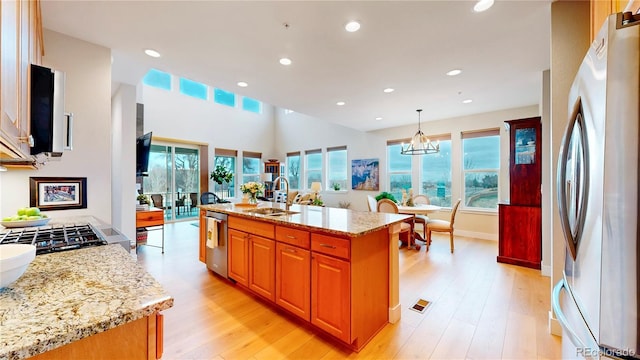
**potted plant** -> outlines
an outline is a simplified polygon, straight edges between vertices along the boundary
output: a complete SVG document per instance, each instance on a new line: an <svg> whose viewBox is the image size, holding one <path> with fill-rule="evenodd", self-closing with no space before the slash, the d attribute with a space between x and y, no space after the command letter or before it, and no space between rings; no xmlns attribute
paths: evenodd
<svg viewBox="0 0 640 360"><path fill-rule="evenodd" d="M224 183L228 184L233 178L233 174L231 170L226 167L222 165L217 165L210 175L210 179L211 179L218 184L221 185L223 192L224 190Z"/></svg>
<svg viewBox="0 0 640 360"><path fill-rule="evenodd" d="M397 201L393 195L391 193L387 192L383 192L381 193L374 198L378 201L379 201L382 199L389 199L395 203L397 203Z"/></svg>
<svg viewBox="0 0 640 360"><path fill-rule="evenodd" d="M339 191L341 187L339 183L334 183L333 182L332 187L335 191Z"/></svg>
<svg viewBox="0 0 640 360"><path fill-rule="evenodd" d="M143 194L139 194L137 197L137 200L141 205L148 204L146 205L150 204L150 201L147 195Z"/></svg>

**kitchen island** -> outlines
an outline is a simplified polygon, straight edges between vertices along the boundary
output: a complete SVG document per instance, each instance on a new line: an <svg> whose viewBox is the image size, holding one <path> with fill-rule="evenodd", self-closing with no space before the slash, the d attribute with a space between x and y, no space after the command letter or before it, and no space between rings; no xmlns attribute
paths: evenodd
<svg viewBox="0 0 640 360"><path fill-rule="evenodd" d="M7 287L0 290L0 359L22 359L34 356L38 359L62 358L71 359L109 358L154 359L162 354L162 316L159 312L173 307L173 299L151 275L147 273L123 247L117 244L112 244L36 256L22 277Z"/></svg>
<svg viewBox="0 0 640 360"><path fill-rule="evenodd" d="M200 205L200 260L205 262L206 246L222 246L226 240L229 279L259 298L308 324L353 350L360 351L388 322L395 323L400 319L398 262L398 238L401 222L411 217L406 215L354 211L337 208L293 205L289 211L284 211L284 204L264 202L255 207L242 204ZM227 214L228 239L217 239L217 243L207 242L211 228L206 226L207 212Z"/></svg>

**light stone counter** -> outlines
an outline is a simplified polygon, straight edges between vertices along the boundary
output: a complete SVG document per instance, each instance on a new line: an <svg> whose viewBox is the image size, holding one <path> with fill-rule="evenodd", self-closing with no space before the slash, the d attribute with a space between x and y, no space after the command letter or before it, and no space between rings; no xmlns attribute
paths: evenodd
<svg viewBox="0 0 640 360"><path fill-rule="evenodd" d="M107 245L49 254L38 255L21 278L0 291L0 359L23 359L116 327L172 307L173 299L149 273L141 266L120 245Z"/></svg>
<svg viewBox="0 0 640 360"><path fill-rule="evenodd" d="M411 218L411 215L394 214L374 212L354 211L349 209L303 205L291 205L290 210L299 213L280 216L261 215L249 212L256 207L251 207L241 204L226 203L222 204L200 205L200 208L217 212L265 221L309 230L322 230L323 232L354 237L361 236L388 226ZM259 202L258 208L279 208L284 209L284 204L268 202Z"/></svg>

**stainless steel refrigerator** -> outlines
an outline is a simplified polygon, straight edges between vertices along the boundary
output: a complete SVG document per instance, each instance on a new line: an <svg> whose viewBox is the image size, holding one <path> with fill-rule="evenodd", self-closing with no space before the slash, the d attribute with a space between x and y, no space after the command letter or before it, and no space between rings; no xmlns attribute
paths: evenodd
<svg viewBox="0 0 640 360"><path fill-rule="evenodd" d="M607 19L585 57L571 88L569 98L569 121L564 137L558 161L558 202L566 246L566 258L563 278L554 288L552 300L555 313L563 328L563 358L640 358L638 311L639 271L638 260L639 246L638 209L640 200L638 186L639 179L640 47L640 21L623 21L623 14L614 14Z"/></svg>

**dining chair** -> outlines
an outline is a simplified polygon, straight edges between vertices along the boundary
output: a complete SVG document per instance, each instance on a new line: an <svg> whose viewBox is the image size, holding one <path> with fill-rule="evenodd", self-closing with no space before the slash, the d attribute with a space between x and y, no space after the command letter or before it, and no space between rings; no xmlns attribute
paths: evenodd
<svg viewBox="0 0 640 360"><path fill-rule="evenodd" d="M367 202L368 208L370 212L377 212L377 201L374 196L368 195L367 196Z"/></svg>
<svg viewBox="0 0 640 360"><path fill-rule="evenodd" d="M189 194L190 198L190 205L189 212L191 215L192 210L198 206L198 193L191 193Z"/></svg>
<svg viewBox="0 0 640 360"><path fill-rule="evenodd" d="M151 197L152 202L154 207L160 209L164 209L163 200L163 196L160 194L152 194Z"/></svg>
<svg viewBox="0 0 640 360"><path fill-rule="evenodd" d="M220 198L214 193L210 192L203 192L201 195L201 204L203 205L219 203L220 202Z"/></svg>
<svg viewBox="0 0 640 360"><path fill-rule="evenodd" d="M429 220L429 217L425 215L420 214L416 214L416 224L420 224L422 227L423 233L423 237L426 241L427 226L426 225ZM430 203L428 196L421 194L417 195L412 198L414 204L417 205L429 205ZM428 246L429 244L427 242L427 249L428 251Z"/></svg>
<svg viewBox="0 0 640 360"><path fill-rule="evenodd" d="M394 202L389 199L382 199L379 201L377 201L377 206L376 208L377 212L388 213L393 213L398 214L398 207ZM414 244L412 240L413 238L412 234L413 230L413 226L410 222L403 221L401 224L400 234L406 234L407 238L407 243L409 248L412 248Z"/></svg>
<svg viewBox="0 0 640 360"><path fill-rule="evenodd" d="M452 210L450 217L450 221L435 219L430 219L427 223L427 235L426 239L427 243L427 246L429 246L431 242L431 232L445 232L449 233L450 237L450 249L452 254L454 251L454 222L455 218L461 199L458 199L455 204Z"/></svg>

